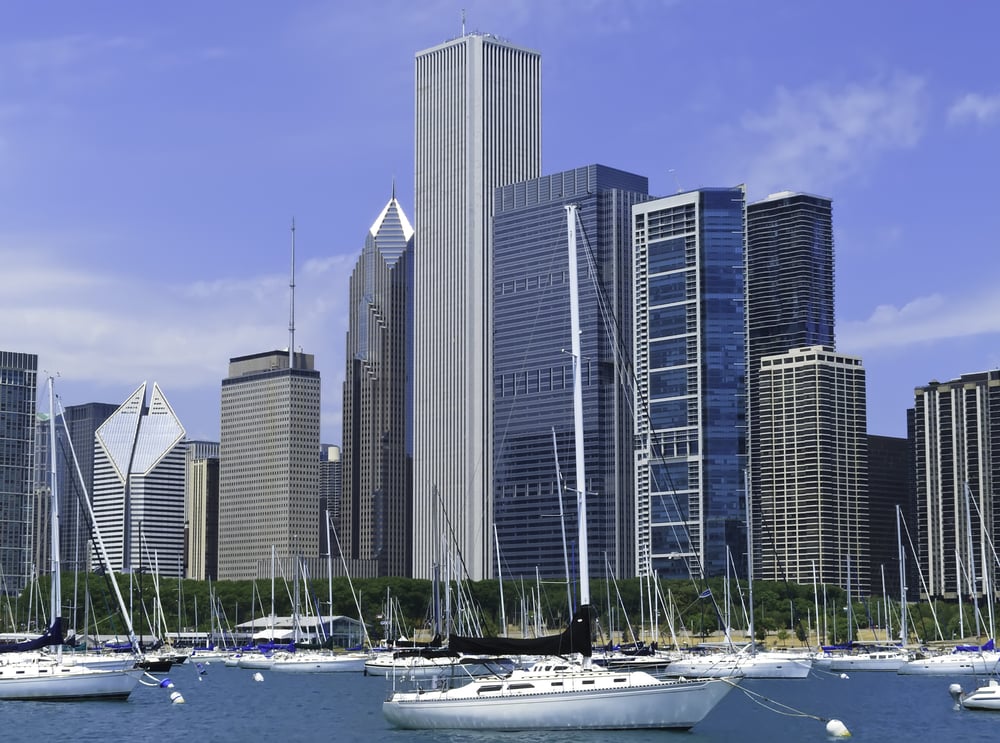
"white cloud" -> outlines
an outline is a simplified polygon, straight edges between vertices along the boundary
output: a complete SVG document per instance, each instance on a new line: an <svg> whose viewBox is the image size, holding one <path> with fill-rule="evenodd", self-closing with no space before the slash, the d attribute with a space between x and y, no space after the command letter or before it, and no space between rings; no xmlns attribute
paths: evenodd
<svg viewBox="0 0 1000 743"><path fill-rule="evenodd" d="M1000 120L1000 94L989 96L976 93L967 93L954 102L948 112L948 121L952 124L959 124L970 122L985 124L995 121Z"/></svg>
<svg viewBox="0 0 1000 743"><path fill-rule="evenodd" d="M1000 334L1000 291L995 287L987 287L980 291L957 297L935 294L916 298L900 307L889 305L879 305L866 320L838 321L837 346L848 353L861 353L868 350L914 346L943 340Z"/></svg>
<svg viewBox="0 0 1000 743"><path fill-rule="evenodd" d="M830 190L832 185L862 172L870 161L886 151L915 146L922 136L925 116L924 81L916 76L899 75L889 78L854 84L838 89L819 84L795 91L779 88L769 109L746 114L741 121L743 132L757 138L758 142L740 141L739 146L744 151L757 153L747 167L742 168L750 188L763 194L786 188L823 192Z"/></svg>

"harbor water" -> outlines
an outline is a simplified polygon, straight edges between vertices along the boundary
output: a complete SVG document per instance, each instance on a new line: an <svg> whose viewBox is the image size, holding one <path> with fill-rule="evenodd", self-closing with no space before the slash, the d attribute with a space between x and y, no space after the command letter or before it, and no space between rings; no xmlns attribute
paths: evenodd
<svg viewBox="0 0 1000 743"><path fill-rule="evenodd" d="M4 743L55 741L141 741L153 743L231 741L345 741L387 741L391 743L484 743L488 741L563 743L590 741L717 743L723 741L758 743L829 740L824 721L833 718L843 721L856 741L977 741L997 739L1000 713L956 710L947 688L956 681L968 691L982 680L974 677L938 677L898 676L893 673L857 672L847 678L815 670L805 680L747 680L729 694L710 716L689 732L645 731L600 732L550 731L528 733L404 731L391 728L382 717L381 706L391 682L357 673L289 674L262 672L263 681L254 681L254 671L226 667L220 662L204 665L204 675L190 661L158 676L171 678L173 689L139 686L127 702L75 702L64 703L0 702ZM184 704L171 703L170 694L176 691L184 697Z"/></svg>

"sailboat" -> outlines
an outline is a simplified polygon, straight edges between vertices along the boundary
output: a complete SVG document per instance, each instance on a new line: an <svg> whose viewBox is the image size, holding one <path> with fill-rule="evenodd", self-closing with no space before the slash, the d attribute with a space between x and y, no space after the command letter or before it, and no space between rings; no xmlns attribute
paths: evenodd
<svg viewBox="0 0 1000 743"><path fill-rule="evenodd" d="M549 656L526 668L488 676L475 676L462 686L406 691L394 689L383 705L383 714L393 726L410 729L544 730L549 729L689 729L702 720L738 682L731 679L660 680L642 670L620 671L610 670L591 664L591 627L595 613L590 601L583 434L576 237L577 205L567 205L571 330L574 386L573 396L577 490L580 591L581 604L566 631L553 637L518 639L449 637L449 650L457 652L538 655Z"/></svg>
<svg viewBox="0 0 1000 743"><path fill-rule="evenodd" d="M50 408L49 427L50 436L51 484L49 489L51 514L51 602L50 623L46 631L39 637L22 643L11 643L0 648L0 700L26 700L51 701L93 699L127 699L137 685L143 670L134 668L107 670L93 668L75 663L68 657L64 660L62 652L63 636L62 624L58 495L56 477L56 456L55 415L53 381L50 376L48 383ZM54 655L43 651L50 647L55 649Z"/></svg>

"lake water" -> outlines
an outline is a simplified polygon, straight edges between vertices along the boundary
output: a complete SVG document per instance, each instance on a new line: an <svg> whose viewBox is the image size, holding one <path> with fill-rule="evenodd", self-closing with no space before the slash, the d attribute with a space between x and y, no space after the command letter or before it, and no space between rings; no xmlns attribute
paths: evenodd
<svg viewBox="0 0 1000 743"><path fill-rule="evenodd" d="M265 741L283 743L302 741L387 741L391 743L485 743L492 741L563 743L582 741L717 743L721 741L760 743L828 740L824 721L786 716L767 709L737 688L706 719L689 733L656 731L497 733L402 731L391 728L383 718L380 705L388 690L387 680L355 674L286 674L263 672L264 681L255 683L252 671L225 667L221 662L208 665L202 677L191 663L175 666L168 675L187 703L178 706L170 702L170 689L139 686L127 702L46 703L0 702L0 738L4 743L56 741L139 741L157 743L231 741ZM1000 738L1000 713L956 711L947 687L956 680L967 690L978 684L975 678L900 676L887 673L853 673L848 679L815 670L807 680L750 680L741 685L750 691L816 717L840 719L850 730L855 741L980 741Z"/></svg>

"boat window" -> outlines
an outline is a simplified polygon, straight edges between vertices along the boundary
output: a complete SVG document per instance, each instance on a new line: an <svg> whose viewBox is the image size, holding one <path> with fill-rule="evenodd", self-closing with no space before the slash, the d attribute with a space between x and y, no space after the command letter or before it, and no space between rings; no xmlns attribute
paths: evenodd
<svg viewBox="0 0 1000 743"><path fill-rule="evenodd" d="M508 685L508 689L512 691L515 690L531 689L535 687L530 683L513 683Z"/></svg>
<svg viewBox="0 0 1000 743"><path fill-rule="evenodd" d="M479 688L478 693L483 694L481 693L496 692L502 690L502 685L495 684L493 685L485 685Z"/></svg>
<svg viewBox="0 0 1000 743"><path fill-rule="evenodd" d="M595 679L585 679L581 682L584 684L589 684L591 685L595 683Z"/></svg>
<svg viewBox="0 0 1000 743"><path fill-rule="evenodd" d="M549 684L553 687L561 687L563 686L563 682L561 681L554 681Z"/></svg>

